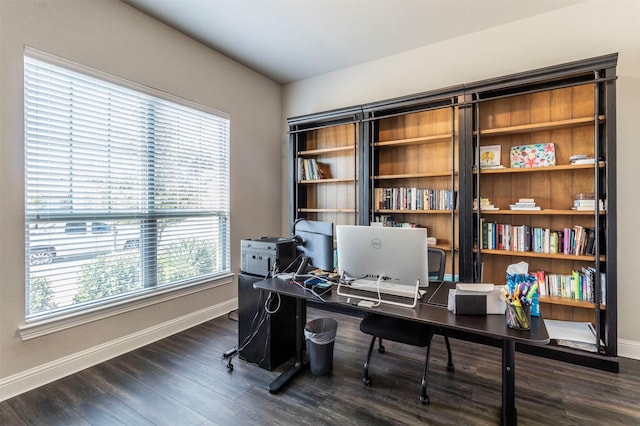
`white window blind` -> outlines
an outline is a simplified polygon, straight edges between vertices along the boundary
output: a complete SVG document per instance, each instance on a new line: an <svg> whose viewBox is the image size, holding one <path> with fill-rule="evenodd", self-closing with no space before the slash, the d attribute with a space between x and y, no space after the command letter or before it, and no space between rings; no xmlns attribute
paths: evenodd
<svg viewBox="0 0 640 426"><path fill-rule="evenodd" d="M77 310L175 285L198 283L230 271L229 238L229 121L227 117L152 94L151 89L133 90L131 84L119 84L25 55L24 61L26 301L27 319Z"/></svg>

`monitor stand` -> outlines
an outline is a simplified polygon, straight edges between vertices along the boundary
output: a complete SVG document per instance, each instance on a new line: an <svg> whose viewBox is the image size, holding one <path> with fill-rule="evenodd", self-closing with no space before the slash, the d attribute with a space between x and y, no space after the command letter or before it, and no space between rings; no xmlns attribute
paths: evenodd
<svg viewBox="0 0 640 426"><path fill-rule="evenodd" d="M353 298L375 302L379 304L383 303L398 306L404 307L413 308L417 305L421 297L420 294L419 279L416 282L415 292L412 299L408 302L398 302L393 300L383 299L382 294L378 294L378 297L371 297L358 293L352 293L347 290L347 292L342 291L343 287L349 289L350 287L344 284L344 272L343 276L339 279L337 289L337 294L344 297Z"/></svg>

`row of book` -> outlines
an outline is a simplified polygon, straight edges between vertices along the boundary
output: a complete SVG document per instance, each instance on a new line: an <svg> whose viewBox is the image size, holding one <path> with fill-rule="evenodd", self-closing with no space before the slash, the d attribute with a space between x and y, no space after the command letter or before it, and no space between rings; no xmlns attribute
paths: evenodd
<svg viewBox="0 0 640 426"><path fill-rule="evenodd" d="M487 222L482 217L481 222L481 235L480 248L485 249L545 253L552 253L578 255L595 255L596 229L576 225L570 228L568 227L558 231L547 228L533 227L526 225L516 225ZM600 253L604 252L604 247L600 247Z"/></svg>
<svg viewBox="0 0 640 426"><path fill-rule="evenodd" d="M596 270L592 267L586 267L579 271L574 270L569 274L553 274L542 271L531 273L537 277L539 292L540 296L554 296L595 303L596 297ZM600 303L606 305L606 273L600 273Z"/></svg>
<svg viewBox="0 0 640 426"><path fill-rule="evenodd" d="M400 188L375 188L374 195L374 204L378 210L455 210L457 192L443 189L427 189L398 187Z"/></svg>
<svg viewBox="0 0 640 426"><path fill-rule="evenodd" d="M370 226L392 227L411 228L427 228L424 226L416 223L410 222L403 222L394 220L393 216L389 215L376 215ZM429 235L427 238L427 245L435 245L439 242L436 237Z"/></svg>
<svg viewBox="0 0 640 426"><path fill-rule="evenodd" d="M314 158L307 159L299 157L298 160L298 181L309 180L317 180L322 179L329 178L329 168L327 164L320 163Z"/></svg>
<svg viewBox="0 0 640 426"><path fill-rule="evenodd" d="M395 221L393 215L375 215L373 223L372 221L372 226L396 227L411 228L424 228L424 226L413 222L409 222Z"/></svg>

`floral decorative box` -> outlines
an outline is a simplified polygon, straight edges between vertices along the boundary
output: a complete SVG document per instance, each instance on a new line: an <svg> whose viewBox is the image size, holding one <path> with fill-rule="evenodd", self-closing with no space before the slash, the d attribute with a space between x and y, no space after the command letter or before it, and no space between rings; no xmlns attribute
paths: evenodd
<svg viewBox="0 0 640 426"><path fill-rule="evenodd" d="M543 143L539 144L535 144L518 146L511 147L510 156L510 168L528 168L554 166L556 165L555 147L553 143Z"/></svg>

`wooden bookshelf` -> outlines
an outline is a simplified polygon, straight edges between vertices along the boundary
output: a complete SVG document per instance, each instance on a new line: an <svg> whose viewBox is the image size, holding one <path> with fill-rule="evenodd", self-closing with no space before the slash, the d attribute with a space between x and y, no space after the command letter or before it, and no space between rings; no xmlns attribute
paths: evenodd
<svg viewBox="0 0 640 426"><path fill-rule="evenodd" d="M362 200L360 153L361 128L359 111L352 109L346 109L323 114L289 119L290 140L292 152L291 163L293 176L292 197L292 217L294 221L302 218L340 224L360 224L360 207ZM313 168L313 164L323 169L324 174L308 174L306 167Z"/></svg>
<svg viewBox="0 0 640 426"><path fill-rule="evenodd" d="M446 274L458 274L458 240L455 231L458 219L455 205L458 188L458 152L457 107L454 101L439 107L434 105L434 99L422 99L415 102L409 102L399 109L377 111L370 116L370 151L373 167L371 171L374 197L370 220L375 221L391 219L394 223L406 223L426 228L429 236L437 239L436 246L443 247L448 252ZM416 208L389 208L375 203L389 204L378 191L402 190L416 188L417 195Z"/></svg>
<svg viewBox="0 0 640 426"><path fill-rule="evenodd" d="M330 179L306 180L292 176L292 218L304 217L342 224L368 224L381 218L424 226L448 254L446 272L464 281L505 283L507 266L525 260L531 271L544 271L558 276L592 266L603 280L607 303L595 303L547 294L539 298L544 318L592 322L604 344L596 361L578 350L555 346L530 350L589 365L600 364L612 372L617 369L616 211L615 88L617 54L605 56L442 89L289 120L294 171L299 158L314 158L329 165ZM602 232L593 254L572 254L478 248L483 222L488 222L558 231L574 227L595 228ZM542 167L511 167L510 152L513 146L554 143L555 164ZM424 208L416 203L399 206L398 200L389 203L389 197L413 189L451 191L455 203L447 208ZM477 159L481 146L500 146L500 168L480 168ZM573 210L576 195L590 193L604 201L605 210ZM541 210L512 210L508 207L522 198L533 198ZM577 153L599 159L591 164L570 164L570 158ZM475 210L481 198L488 198L497 210Z"/></svg>
<svg viewBox="0 0 640 426"><path fill-rule="evenodd" d="M570 276L572 272L594 267L596 277L592 291L597 301L606 296L607 304L595 303L569 296L567 290L544 287L540 297L541 313L546 318L573 321L587 321L593 324L604 344L602 351L609 355L616 355L615 282L615 234L615 187L610 179L615 173L615 126L615 104L609 83L595 82L594 71L584 71L580 78L573 76L570 83L563 79L563 70L543 76L523 77L523 84L517 84L512 80L502 88L499 81L492 81L486 91L479 90L474 93L472 128L467 137L474 161L469 182L476 204L484 197L499 210L470 209L469 218L474 224L474 240L475 274L478 280L481 272L483 281L501 285L505 283L507 266L525 260L529 265L529 271L543 271L547 274ZM594 254L572 254L488 249L477 246L482 241L481 226L482 222L562 231L576 227L595 228ZM511 147L553 143L556 164L542 167L511 167ZM499 146L501 168L478 168L476 156L480 146ZM572 210L577 195L587 193L605 201L606 210ZM511 210L508 206L523 198L533 198L541 210ZM570 156L582 154L600 159L592 164L570 164ZM606 277L606 287L600 284Z"/></svg>

